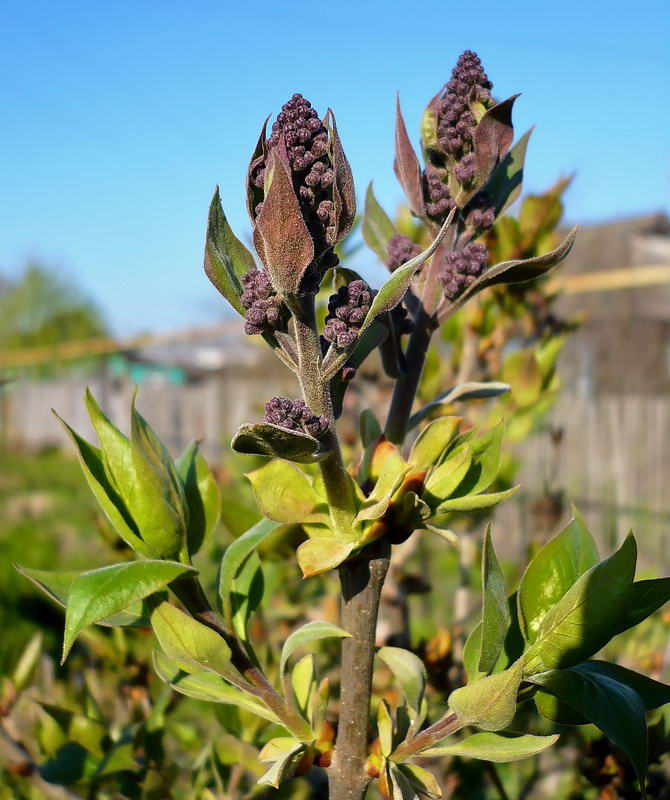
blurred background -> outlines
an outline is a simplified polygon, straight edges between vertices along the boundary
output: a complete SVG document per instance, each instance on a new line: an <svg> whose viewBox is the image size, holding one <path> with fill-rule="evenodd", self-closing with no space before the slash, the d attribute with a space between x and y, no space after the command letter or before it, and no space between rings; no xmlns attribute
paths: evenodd
<svg viewBox="0 0 670 800"><path fill-rule="evenodd" d="M240 322L203 275L202 258L207 208L216 183L233 231L245 242L251 238L244 202L245 171L263 120L299 91L322 113L331 106L355 177L361 208L368 183L399 230L418 241L423 235L410 218L392 170L395 91L399 92L410 136L418 145L421 110L447 79L461 50L476 49L500 99L521 91L514 118L517 136L535 125L528 149L521 200L485 240L495 260L546 252L570 224L582 226L572 255L549 279L516 292L492 291L446 327L429 360L421 391L426 400L462 379L506 380L513 389L500 407L483 404L471 412L473 422L508 421L505 480L523 490L495 514L498 547L512 581L530 554L566 520L571 502L580 508L605 553L635 528L642 567L652 577L670 570L670 186L669 11L665 2L538 3L342 2L116 2L5 0L0 6L0 496L0 671L5 677L0 716L32 691L24 723L0 736L0 766L6 785L0 797L206 797L179 792L183 775L174 764L173 787L146 742L108 771L60 752L73 741L57 714L33 702L50 693L71 709L88 697L90 718L107 727L157 719L172 702L149 687L146 642L92 632L81 646L74 667L55 668L62 617L12 569L12 561L43 569L83 569L127 556L103 522L50 408L92 440L81 396L88 385L112 420L126 430L133 387L139 387L138 405L176 456L195 438L216 470L225 500L222 533L202 570L212 575L223 545L257 518L242 474L251 461L230 455L229 440L240 423L258 419L270 395L296 395L293 377L257 338L244 336ZM463 520L459 547L422 539L401 551L381 635L420 650L446 675L478 607L477 547L483 519ZM595 740L573 742L575 775L596 771L592 783L539 791L509 784L510 796L625 797L625 768ZM182 704L169 728L168 751L198 753L211 797L247 797L242 777L230 788L231 742L203 757L192 712ZM361 408L385 404L391 382L373 359L347 397L341 427L349 443ZM659 678L667 671L667 620L660 615L635 643L635 659ZM327 578L285 593L273 613L291 621L307 601L321 614L332 615ZM387 270L356 229L343 248L342 259L377 287ZM288 531L267 552L276 587L298 582L291 546L301 532ZM453 797L501 796L484 775L451 787ZM297 786L280 796L319 796ZM86 742L84 756L110 756Z"/></svg>

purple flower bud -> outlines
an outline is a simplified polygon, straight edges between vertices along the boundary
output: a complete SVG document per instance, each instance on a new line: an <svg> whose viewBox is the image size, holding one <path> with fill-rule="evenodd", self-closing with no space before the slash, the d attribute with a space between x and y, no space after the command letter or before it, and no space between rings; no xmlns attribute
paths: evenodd
<svg viewBox="0 0 670 800"><path fill-rule="evenodd" d="M466 288L470 286L485 270L488 258L488 251L484 245L477 243L472 243L459 250L450 252L446 255L438 277L447 298L453 300Z"/></svg>
<svg viewBox="0 0 670 800"><path fill-rule="evenodd" d="M479 192L475 196L469 203L464 213L466 225L475 231L481 231L491 227L495 220L495 208L491 198L486 192Z"/></svg>
<svg viewBox="0 0 670 800"><path fill-rule="evenodd" d="M434 137L433 141L441 153L447 169L463 185L468 184L475 175L474 148L474 135L478 119L481 115L481 104L487 109L493 106L491 95L492 85L483 69L479 57L473 52L467 49L459 58L447 83L441 93L432 100L430 105L435 119ZM430 216L439 221L440 214L445 215L440 199L426 197L426 204L432 204L428 212Z"/></svg>
<svg viewBox="0 0 670 800"><path fill-rule="evenodd" d="M328 429L329 425L327 418L314 414L306 405L303 399L295 399L275 397L266 403L264 418L266 422L282 426L290 430L301 431L315 437L321 435Z"/></svg>
<svg viewBox="0 0 670 800"><path fill-rule="evenodd" d="M419 245L413 243L410 238L401 234L395 234L389 241L387 247L387 257L386 264L391 271L394 271L421 252Z"/></svg>
<svg viewBox="0 0 670 800"><path fill-rule="evenodd" d="M246 309L244 330L247 335L255 335L276 330L284 321L282 312L283 308L278 299L268 275L264 270L253 269L242 276L241 281L243 290L240 299L242 306Z"/></svg>
<svg viewBox="0 0 670 800"><path fill-rule="evenodd" d="M468 153L457 163L454 171L457 179L461 184L465 184L471 180L475 173L476 164L475 163L475 157L473 153Z"/></svg>
<svg viewBox="0 0 670 800"><path fill-rule="evenodd" d="M261 227L264 220L257 220L263 205L266 173L275 151L281 150L292 185L287 190L295 192L306 233L313 243L313 259L321 274L331 265L334 258L332 247L350 231L355 215L355 200L351 171L341 146L332 111L322 121L316 111L302 95L296 93L283 106L272 126L270 135L266 140L263 132L250 166L248 176L248 194L251 199L248 205L254 226ZM281 225L274 226L266 225L261 239L282 239ZM298 293L313 293L318 287L311 278L306 284L302 281L297 289ZM259 254L268 268L262 249L268 250L267 241L263 241ZM276 284L283 292L287 288L281 280ZM254 243L259 238L254 230ZM296 291L295 286L290 286L288 291ZM300 227L292 220L293 228ZM300 270L309 269L300 264Z"/></svg>
<svg viewBox="0 0 670 800"><path fill-rule="evenodd" d="M454 206L454 202L449 192L447 185L442 180L434 167L428 165L424 173L424 193L426 197L426 211L431 218L440 223L444 220Z"/></svg>
<svg viewBox="0 0 670 800"><path fill-rule="evenodd" d="M365 281L357 279L342 287L328 299L328 314L326 318L322 335L326 341L334 344L338 349L345 349L351 346L356 340L360 329L369 311L371 302L374 294Z"/></svg>

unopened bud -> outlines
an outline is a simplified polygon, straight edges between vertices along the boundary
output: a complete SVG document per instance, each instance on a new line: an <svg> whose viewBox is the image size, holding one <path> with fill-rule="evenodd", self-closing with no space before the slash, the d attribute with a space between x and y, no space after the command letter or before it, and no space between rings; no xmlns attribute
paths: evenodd
<svg viewBox="0 0 670 800"><path fill-rule="evenodd" d="M472 243L462 249L448 253L445 258L444 264L439 274L439 280L443 287L447 298L453 300L472 284L485 270L488 258L488 253L484 244Z"/></svg>
<svg viewBox="0 0 670 800"><path fill-rule="evenodd" d="M400 234L396 234L388 241L387 250L388 255L386 263L390 271L394 271L421 252L420 246L416 244L407 236Z"/></svg>
<svg viewBox="0 0 670 800"><path fill-rule="evenodd" d="M265 406L265 421L292 430L301 431L313 437L317 437L325 432L329 426L328 418L314 414L303 400L277 397L273 397Z"/></svg>
<svg viewBox="0 0 670 800"><path fill-rule="evenodd" d="M356 341L361 327L369 311L372 300L374 294L366 282L359 279L339 288L338 292L330 296L328 307L328 312L323 331L323 337L340 349L347 349Z"/></svg>

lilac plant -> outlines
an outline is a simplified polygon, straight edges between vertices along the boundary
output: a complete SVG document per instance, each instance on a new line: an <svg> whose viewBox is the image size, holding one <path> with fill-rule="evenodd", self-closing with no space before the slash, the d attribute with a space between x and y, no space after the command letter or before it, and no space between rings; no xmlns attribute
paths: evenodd
<svg viewBox="0 0 670 800"><path fill-rule="evenodd" d="M425 407L416 409L416 394L431 336L470 299L490 286L530 281L543 275L569 254L575 230L553 251L538 257L492 264L480 238L519 195L528 133L514 145L511 115L515 96L498 103L477 55L466 50L448 81L428 104L421 123L421 160L411 143L398 101L394 169L412 211L431 234L431 243L423 250L396 230L368 188L362 226L365 241L390 270L387 280L375 290L338 258L338 246L352 230L356 214L354 184L332 110L323 117L298 93L281 107L268 136L266 119L248 167L246 196L258 262L230 229L217 190L210 205L204 267L212 283L243 318L244 333L262 337L296 378L301 397L267 399L263 420L243 424L232 440L233 450L267 459L247 476L264 519L227 547L220 566L216 604L210 601L191 560L217 525L220 499L213 477L194 444L175 462L134 407L130 439L115 429L89 394L86 401L101 448L88 444L67 426L88 482L113 527L141 559L78 575L66 586L42 572L36 582L67 605L64 658L81 628L90 624L135 624L148 619L157 637L156 672L174 690L203 700L239 705L281 728L260 753L268 768L260 783L274 786L313 767L326 770L331 800L361 800L372 780L393 800L440 796L438 783L416 760L454 755L502 763L540 754L558 738L508 730L520 703L531 702L550 721L594 722L629 755L644 786L646 764L645 711L670 700L669 687L592 657L616 634L638 623L670 598L670 579L635 581L636 542L630 535L615 554L602 561L579 515L533 558L516 592L509 594L487 530L482 552L483 619L468 638L463 658L469 681L450 695L446 711L427 706L425 666L414 653L397 647L376 647L375 636L380 595L394 546L421 531L446 532L456 516L489 510L518 490L492 491L500 465L504 428L460 430L460 417L435 415L454 403L500 395L508 387L483 383L458 386ZM305 579L337 568L341 585L341 625L312 621L286 638L276 675L255 650L248 623L253 610L251 561L260 543L282 524L299 524L306 535L295 556ZM385 424L369 409L361 417L357 459L346 463L336 427L343 397L361 365L376 349L395 384ZM311 655L292 663L295 652L328 636L341 639L337 725L331 726L330 680L317 678ZM403 697L395 709L380 700L371 724L371 685L375 657L393 672ZM317 294L331 291L323 324L318 324Z"/></svg>

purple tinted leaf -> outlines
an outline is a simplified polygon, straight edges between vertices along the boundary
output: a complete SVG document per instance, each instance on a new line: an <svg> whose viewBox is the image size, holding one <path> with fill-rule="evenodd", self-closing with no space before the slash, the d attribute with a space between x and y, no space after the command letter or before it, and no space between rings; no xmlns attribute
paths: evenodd
<svg viewBox="0 0 670 800"><path fill-rule="evenodd" d="M425 216L425 207L423 195L422 174L418 158L409 138L401 110L398 95L396 105L395 149L394 170L406 196L411 210L416 216L421 218Z"/></svg>
<svg viewBox="0 0 670 800"><path fill-rule="evenodd" d="M487 180L498 163L500 163L508 152L513 142L512 110L515 100L520 95L515 95L495 105L484 114L474 131L475 173L475 181L477 186L481 187Z"/></svg>

